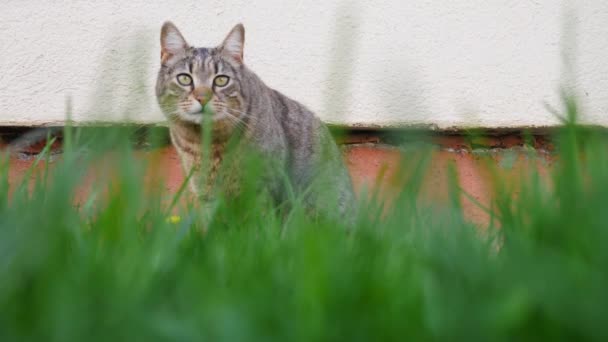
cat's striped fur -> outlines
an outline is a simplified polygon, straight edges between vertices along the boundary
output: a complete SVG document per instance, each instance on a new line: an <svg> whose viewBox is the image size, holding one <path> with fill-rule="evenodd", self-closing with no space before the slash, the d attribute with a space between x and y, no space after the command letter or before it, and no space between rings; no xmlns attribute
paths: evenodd
<svg viewBox="0 0 608 342"><path fill-rule="evenodd" d="M222 162L227 143L238 131L241 143L253 148L274 161L284 169L296 191L307 191L306 202L316 208L323 207L333 202L338 204L342 213L352 206L353 196L351 181L339 151L326 126L309 110L301 104L266 86L261 79L243 63L244 29L240 24L233 29L220 46L212 48L199 48L191 47L172 23L166 22L161 29L161 66L158 76L156 90L158 101L170 124L171 138L179 154L186 173L193 172L191 187L194 192L203 196L209 196L210 183L216 179L219 166ZM208 183L199 186L201 175L201 126L205 114L212 118L212 159L210 167L205 169ZM281 180L271 174L265 182L277 200L283 200Z"/></svg>

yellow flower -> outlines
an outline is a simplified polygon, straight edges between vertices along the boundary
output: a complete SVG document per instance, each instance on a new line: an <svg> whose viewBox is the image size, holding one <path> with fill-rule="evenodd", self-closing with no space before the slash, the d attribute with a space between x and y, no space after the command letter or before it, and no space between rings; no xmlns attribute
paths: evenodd
<svg viewBox="0 0 608 342"><path fill-rule="evenodd" d="M168 223L176 224L180 222L181 221L181 217L176 215L171 215L167 220Z"/></svg>

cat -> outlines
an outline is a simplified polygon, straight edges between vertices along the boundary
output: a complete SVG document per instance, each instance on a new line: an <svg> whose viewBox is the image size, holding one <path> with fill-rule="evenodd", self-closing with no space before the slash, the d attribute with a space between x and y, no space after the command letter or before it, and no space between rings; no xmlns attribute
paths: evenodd
<svg viewBox="0 0 608 342"><path fill-rule="evenodd" d="M354 197L350 176L344 164L340 151L328 129L309 109L268 86L244 64L245 31L242 24L236 25L218 47L198 48L190 46L173 23L165 21L161 30L161 65L158 75L156 89L157 101L168 120L171 140L177 151L186 174L192 174L189 185L194 194L207 199L211 196L212 183L218 179L218 174L229 142L234 136L238 136L237 145L252 147L284 170L294 191L303 196L305 204L314 210L325 210L336 205L341 216L352 208ZM276 173L266 176L263 183L278 203L287 199L284 180ZM210 165L204 165L202 154L203 125L211 124ZM207 177L201 182L203 174Z"/></svg>

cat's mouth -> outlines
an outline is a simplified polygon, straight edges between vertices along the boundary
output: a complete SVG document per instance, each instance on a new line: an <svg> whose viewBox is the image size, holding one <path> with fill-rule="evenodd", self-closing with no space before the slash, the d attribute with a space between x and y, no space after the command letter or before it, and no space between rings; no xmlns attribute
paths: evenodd
<svg viewBox="0 0 608 342"><path fill-rule="evenodd" d="M192 101L183 104L180 109L182 113L188 116L194 117L201 116L214 116L216 113L211 102L209 102L203 105L197 101Z"/></svg>
<svg viewBox="0 0 608 342"><path fill-rule="evenodd" d="M190 122L196 124L202 124L204 120L208 122L211 121L215 122L222 121L228 119L224 113L219 110L210 102L203 106L198 102L192 102L183 105L181 109L178 113L179 120Z"/></svg>
<svg viewBox="0 0 608 342"><path fill-rule="evenodd" d="M203 105L201 109L198 113L204 116L212 116L216 113L215 112L212 107L209 103L204 106Z"/></svg>

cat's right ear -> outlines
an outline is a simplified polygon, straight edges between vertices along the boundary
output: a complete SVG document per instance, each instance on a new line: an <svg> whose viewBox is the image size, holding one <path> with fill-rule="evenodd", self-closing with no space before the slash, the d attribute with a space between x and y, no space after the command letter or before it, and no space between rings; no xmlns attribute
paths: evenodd
<svg viewBox="0 0 608 342"><path fill-rule="evenodd" d="M163 24L161 31L161 63L165 64L168 61L175 55L183 54L189 47L188 43L186 41L175 25L172 22L168 21Z"/></svg>

